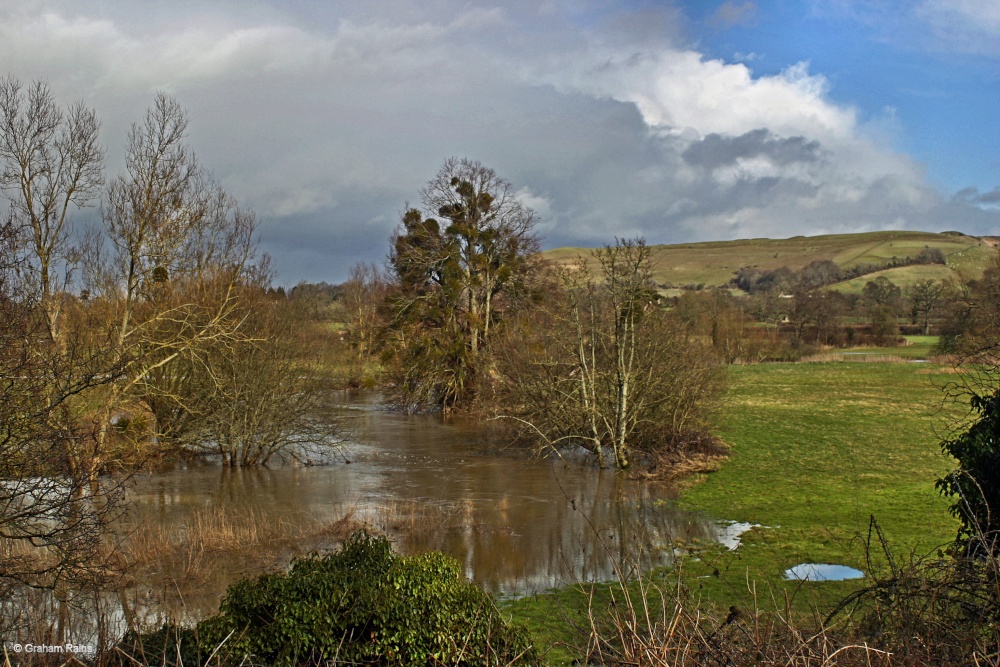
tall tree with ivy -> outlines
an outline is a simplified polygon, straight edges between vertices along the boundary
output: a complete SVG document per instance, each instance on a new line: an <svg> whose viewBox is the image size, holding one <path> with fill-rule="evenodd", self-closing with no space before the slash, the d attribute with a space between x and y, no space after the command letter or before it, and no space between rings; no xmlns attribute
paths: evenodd
<svg viewBox="0 0 1000 667"><path fill-rule="evenodd" d="M523 301L534 254L540 245L534 231L535 213L519 201L511 185L486 166L473 160L450 158L421 192L423 208L408 208L392 241L390 261L397 289L390 301L390 349L395 353L400 404L409 409L439 409L448 412L468 403L475 395L487 361L493 333L508 312Z"/></svg>

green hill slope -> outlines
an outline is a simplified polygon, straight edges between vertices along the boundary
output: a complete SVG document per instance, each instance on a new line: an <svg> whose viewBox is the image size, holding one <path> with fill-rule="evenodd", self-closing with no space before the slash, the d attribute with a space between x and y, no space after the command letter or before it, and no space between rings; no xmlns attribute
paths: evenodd
<svg viewBox="0 0 1000 667"><path fill-rule="evenodd" d="M960 275L981 276L991 251L993 240L967 236L956 232L940 233L905 231L884 231L878 232L770 239L761 238L744 240L653 246L654 281L670 287L719 286L728 283L740 267L752 267L764 270L771 270L786 266L795 271L816 260L830 260L847 269L861 264L884 264L896 257L916 256L924 247L941 249L946 258L947 266L910 266L887 270L882 273L903 287L922 278L941 278ZM589 249L566 247L545 251L543 257L560 264L571 263L582 257L592 269L595 263ZM843 284L845 290L860 289L853 284L861 279L861 286L871 278L867 277Z"/></svg>

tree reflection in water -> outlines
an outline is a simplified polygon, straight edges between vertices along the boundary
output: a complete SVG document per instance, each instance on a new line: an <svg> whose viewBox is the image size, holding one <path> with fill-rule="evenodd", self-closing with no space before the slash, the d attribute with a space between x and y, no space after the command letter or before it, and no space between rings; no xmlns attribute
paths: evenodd
<svg viewBox="0 0 1000 667"><path fill-rule="evenodd" d="M181 466L144 478L132 492L137 519L178 526L192 513L209 509L245 510L261 513L275 521L333 521L349 513L387 531L404 554L436 549L458 558L470 578L500 595L520 595L575 581L614 579L616 562L630 567L640 560L643 568L668 563L675 541L718 541L720 528L709 518L675 508L670 487L658 483L631 480L623 475L559 461L519 458L484 452L476 425L429 415L408 416L380 410L374 395L340 393L330 406L328 416L354 432L341 453L327 466L240 470L208 464ZM238 562L205 587L206 599L216 599L230 581L240 575ZM308 549L326 545L302 545Z"/></svg>

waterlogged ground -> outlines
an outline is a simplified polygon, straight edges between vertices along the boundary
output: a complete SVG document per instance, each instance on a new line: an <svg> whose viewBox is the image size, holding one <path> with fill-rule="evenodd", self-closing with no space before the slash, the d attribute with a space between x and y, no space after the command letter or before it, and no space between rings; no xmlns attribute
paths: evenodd
<svg viewBox="0 0 1000 667"><path fill-rule="evenodd" d="M671 547L700 542L721 542L731 547L739 528L715 522L702 513L675 508L672 489L661 484L637 481L579 464L498 454L481 442L477 423L445 421L438 415L405 416L380 409L376 395L333 394L325 417L339 429L343 443L325 465L272 467L268 469L232 470L208 463L176 467L139 480L132 492L135 520L167 528L191 525L192 517L220 511L231 517L248 516L285 525L323 525L348 516L394 535L397 549L407 554L436 548L459 559L469 577L499 595L517 596L572 582L615 578L615 565L642 555L644 568L670 561ZM247 563L235 558L214 565L210 581L199 581L197 596L187 595L186 612L211 612L228 581L248 573ZM329 547L321 538L290 551Z"/></svg>
<svg viewBox="0 0 1000 667"><path fill-rule="evenodd" d="M954 539L958 525L948 512L950 501L935 490L934 482L956 465L941 452L940 440L953 430L956 418L967 413L962 404L943 401L955 376L951 368L937 363L865 363L840 359L836 362L737 366L728 368L730 385L718 417L718 433L732 450L719 471L691 480L680 501L683 506L755 525L742 535L740 547L732 552L706 549L677 568L657 572L644 584L669 593L683 589L701 608L717 610L720 620L732 609L772 611L805 619L824 619L845 597L889 574L878 526L897 564L932 553ZM604 614L624 593L614 584L582 592L571 589L514 601L508 608L515 618L528 624L541 646L580 643L573 626L586 625L590 606ZM823 565L813 576L788 577L791 567ZM571 664L574 654L557 651L550 655L550 664ZM632 599L638 599L640 586L631 583Z"/></svg>

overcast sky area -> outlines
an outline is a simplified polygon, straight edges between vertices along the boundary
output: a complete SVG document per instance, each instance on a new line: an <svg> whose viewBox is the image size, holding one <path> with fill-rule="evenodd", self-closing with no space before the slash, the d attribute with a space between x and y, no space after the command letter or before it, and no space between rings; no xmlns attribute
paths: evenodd
<svg viewBox="0 0 1000 667"><path fill-rule="evenodd" d="M376 2L281 0L31 0L0 0L0 74L47 81L62 103L82 100L100 115L109 176L120 172L126 129L140 119L159 90L175 96L191 115L189 140L199 159L238 200L258 213L262 248L274 257L280 284L344 280L352 263L383 260L404 206L419 203L419 190L449 156L473 158L495 169L539 215L544 247L595 245L641 234L652 244L898 229L1000 234L1000 3L993 0L749 0L662 2L576 0L471 2L464 0L380 0Z"/></svg>

